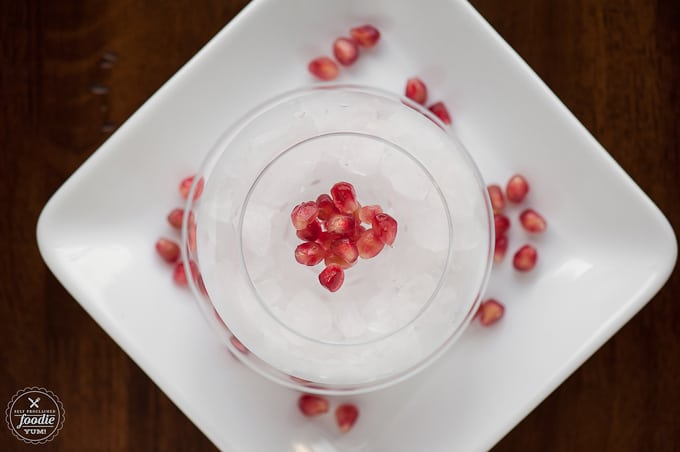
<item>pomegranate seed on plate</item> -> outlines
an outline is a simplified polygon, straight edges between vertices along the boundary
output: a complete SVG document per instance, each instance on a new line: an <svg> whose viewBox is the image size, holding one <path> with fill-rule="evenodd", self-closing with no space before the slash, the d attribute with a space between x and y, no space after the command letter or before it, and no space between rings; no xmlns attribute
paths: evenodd
<svg viewBox="0 0 680 452"><path fill-rule="evenodd" d="M358 408L352 404L342 404L336 408L335 413L336 422L341 433L345 433L349 431L354 425L358 418L359 414Z"/></svg>
<svg viewBox="0 0 680 452"><path fill-rule="evenodd" d="M320 415L328 412L329 408L329 403L327 399L323 397L315 395L304 394L299 397L298 402L298 406L303 415L309 417L319 416Z"/></svg>
<svg viewBox="0 0 680 452"><path fill-rule="evenodd" d="M179 208L175 208L169 213L167 217L168 222L173 228L177 229L181 229L183 216L184 214L184 210Z"/></svg>
<svg viewBox="0 0 680 452"><path fill-rule="evenodd" d="M368 48L374 47L377 43L380 37L380 33L378 29L371 25L368 24L357 27L351 28L350 33L353 39L358 42L359 45L363 47Z"/></svg>
<svg viewBox="0 0 680 452"><path fill-rule="evenodd" d="M231 336L230 339L231 344L240 352L243 354L248 354L249 350L242 344L236 336Z"/></svg>
<svg viewBox="0 0 680 452"><path fill-rule="evenodd" d="M176 261L179 257L180 253L180 249L179 245L175 242L171 240L165 238L161 238L156 242L155 246L158 253L165 261L172 263Z"/></svg>
<svg viewBox="0 0 680 452"><path fill-rule="evenodd" d="M531 270L535 267L538 255L536 250L533 246L529 245L523 245L515 254L513 260L513 265L515 269L519 271L526 272Z"/></svg>
<svg viewBox="0 0 680 452"><path fill-rule="evenodd" d="M347 182L338 182L331 188L330 192L336 208L342 213L347 214L353 213L360 207L356 199L356 194L353 185Z"/></svg>
<svg viewBox="0 0 680 452"><path fill-rule="evenodd" d="M537 233L543 232L546 228L547 224L544 218L539 213L532 209L526 209L520 214L519 218L522 225L526 230L530 232Z"/></svg>
<svg viewBox="0 0 680 452"><path fill-rule="evenodd" d="M319 236L316 240L316 242L323 246L325 250L330 251L332 242L338 239L344 237L340 234L334 233L332 232L322 231Z"/></svg>
<svg viewBox="0 0 680 452"><path fill-rule="evenodd" d="M397 233L397 221L389 215L384 213L379 213L374 216L372 223L373 229L379 240L388 245L392 246L395 240Z"/></svg>
<svg viewBox="0 0 680 452"><path fill-rule="evenodd" d="M364 232L360 236L356 243L359 255L363 259L369 259L374 257L381 252L384 247L384 243L377 237L373 229L369 229Z"/></svg>
<svg viewBox="0 0 680 452"><path fill-rule="evenodd" d="M508 246L508 240L507 236L503 235L499 235L495 237L494 256L494 263L500 263L504 258L506 254Z"/></svg>
<svg viewBox="0 0 680 452"><path fill-rule="evenodd" d="M494 299L488 299L480 304L479 309L477 315L479 316L480 322L483 326L488 326L492 325L502 318L504 314L505 308L501 303Z"/></svg>
<svg viewBox="0 0 680 452"><path fill-rule="evenodd" d="M507 184L506 189L506 196L509 201L515 203L519 203L523 201L527 194L529 190L529 184L523 176L519 175L515 175L510 178Z"/></svg>
<svg viewBox="0 0 680 452"><path fill-rule="evenodd" d="M354 263L358 258L358 252L356 244L348 238L343 238L334 241L331 246L331 250L333 254L339 257L343 260L348 263Z"/></svg>
<svg viewBox="0 0 680 452"><path fill-rule="evenodd" d="M319 57L314 59L309 62L308 67L309 72L320 80L329 81L334 79L338 76L339 72L339 68L337 64L331 58L323 56L325 57Z"/></svg>
<svg viewBox="0 0 680 452"><path fill-rule="evenodd" d="M327 266L336 265L345 270L354 266L356 262L356 260L353 262L349 262L344 259L340 256L331 252L327 253L323 263Z"/></svg>
<svg viewBox="0 0 680 452"><path fill-rule="evenodd" d="M432 104L428 109L439 118L444 124L449 125L452 123L450 115L446 107L443 102L439 102Z"/></svg>
<svg viewBox="0 0 680 452"><path fill-rule="evenodd" d="M358 59L359 53L359 49L357 43L352 39L342 37L336 39L333 44L333 52L335 57L339 63L345 66L348 66L352 64Z"/></svg>
<svg viewBox="0 0 680 452"><path fill-rule="evenodd" d="M364 206L359 209L359 217L360 221L364 223L371 224L376 214L382 213L382 208L378 205L370 205L368 206Z"/></svg>
<svg viewBox="0 0 680 452"><path fill-rule="evenodd" d="M327 220L332 215L339 212L335 206L332 198L327 194L322 194L317 198L316 202L318 209L318 218L322 220Z"/></svg>
<svg viewBox="0 0 680 452"><path fill-rule="evenodd" d="M505 204L503 192L500 186L495 184L492 184L487 187L492 207L492 209L495 214L499 214L503 211Z"/></svg>
<svg viewBox="0 0 680 452"><path fill-rule="evenodd" d="M423 81L418 78L409 78L407 82L405 89L405 96L420 104L424 105L427 99L427 88Z"/></svg>
<svg viewBox="0 0 680 452"><path fill-rule="evenodd" d="M342 285L344 281L344 271L339 265L335 264L330 264L319 274L318 278L322 286L326 288L331 292L336 292Z"/></svg>
<svg viewBox="0 0 680 452"><path fill-rule="evenodd" d="M326 223L326 228L328 232L344 235L352 234L354 232L356 223L354 217L351 215L334 214L328 219Z"/></svg>
<svg viewBox="0 0 680 452"><path fill-rule="evenodd" d="M308 266L315 266L324 259L326 253L324 249L320 244L313 242L306 242L297 246L295 250L295 258L298 263Z"/></svg>
<svg viewBox="0 0 680 452"><path fill-rule="evenodd" d="M510 225L510 221L508 217L502 214L494 214L494 220L495 234L498 236L504 235L507 230L509 229Z"/></svg>
<svg viewBox="0 0 680 452"><path fill-rule="evenodd" d="M180 194L183 199L187 199L195 176L189 176L184 179L180 182L179 189ZM193 198L194 201L198 199L202 193L204 185L204 181L203 178L200 178L197 184L196 190L195 190Z"/></svg>
<svg viewBox="0 0 680 452"><path fill-rule="evenodd" d="M308 224L306 228L301 230L296 231L297 237L305 241L313 241L317 240L322 231L321 224L317 221L313 221Z"/></svg>
<svg viewBox="0 0 680 452"><path fill-rule="evenodd" d="M311 201L302 203L294 207L291 214L291 219L294 226L297 231L304 229L317 218L318 213L318 209L316 203Z"/></svg>
<svg viewBox="0 0 680 452"><path fill-rule="evenodd" d="M173 279L177 285L182 286L187 286L188 282L183 262L178 262L175 267L173 273Z"/></svg>

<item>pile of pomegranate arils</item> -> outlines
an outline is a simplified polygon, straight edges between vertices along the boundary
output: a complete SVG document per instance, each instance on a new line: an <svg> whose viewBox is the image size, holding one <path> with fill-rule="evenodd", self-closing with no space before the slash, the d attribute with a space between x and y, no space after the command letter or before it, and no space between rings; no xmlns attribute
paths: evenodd
<svg viewBox="0 0 680 452"><path fill-rule="evenodd" d="M295 206L291 213L291 220L296 232L297 237L304 241L295 248L295 258L298 263L308 266L315 266L323 260L325 265L318 278L321 285L331 292L339 291L345 279L344 270L354 266L359 258L368 259L375 257L382 251L385 245L393 246L397 233L398 225L395 219L382 211L379 205L361 206L357 200L355 188L349 182L337 182L330 190L330 195L323 193L314 201L304 202Z"/></svg>
<svg viewBox="0 0 680 452"><path fill-rule="evenodd" d="M505 200L518 205L524 202L529 190L529 185L527 181L522 175L516 174L509 179L505 189L505 197L501 187L496 184L492 184L487 187L494 215L495 242L494 251L494 264L499 264L504 260L509 244L507 234L511 224L509 217L505 215ZM523 244L515 253L513 257L513 267L520 272L529 272L536 266L538 255L536 248L530 244ZM481 303L477 314L482 325L489 326L497 322L504 315L505 309L504 305L497 300L492 298ZM518 216L519 221L525 231L531 234L538 234L545 231L547 223L543 216L533 209L527 207Z"/></svg>

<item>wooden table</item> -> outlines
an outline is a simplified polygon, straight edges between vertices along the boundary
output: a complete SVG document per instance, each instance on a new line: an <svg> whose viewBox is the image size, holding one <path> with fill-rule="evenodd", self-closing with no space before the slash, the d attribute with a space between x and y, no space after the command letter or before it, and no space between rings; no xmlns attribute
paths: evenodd
<svg viewBox="0 0 680 452"><path fill-rule="evenodd" d="M69 1L1 0L0 7L0 178L2 182L0 226L0 341L2 348L0 375L1 408L15 391L32 384L56 390L67 408L67 424L57 439L44 448L52 450L214 450L213 446L81 308L46 269L37 251L34 229L41 208L61 183L143 102L245 5L245 0L165 1ZM475 5L668 216L676 231L680 231L680 3L673 0L474 0ZM680 437L680 278L678 271L650 304L496 446L497 451L604 451L678 450ZM39 450L38 446L23 446L1 426L0 450Z"/></svg>

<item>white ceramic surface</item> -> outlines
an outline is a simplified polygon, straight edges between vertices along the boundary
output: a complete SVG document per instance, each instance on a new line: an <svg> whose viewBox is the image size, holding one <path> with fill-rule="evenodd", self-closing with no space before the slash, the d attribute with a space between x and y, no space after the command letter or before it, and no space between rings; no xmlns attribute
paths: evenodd
<svg viewBox="0 0 680 452"><path fill-rule="evenodd" d="M44 209L38 225L38 243L46 263L73 296L219 448L231 451L461 451L489 449L641 308L661 288L674 266L677 250L674 234L663 215L554 95L466 1L428 0L428 7L409 0L344 1L320 0L255 0L146 103L61 187ZM489 182L503 182L515 171L525 174L534 186L527 203L544 213L550 225L547 234L534 240L540 251L539 265L530 275L513 272L509 260L493 271L487 293L507 303L506 318L492 329L473 325L445 356L421 374L396 387L351 399L361 407L361 419L349 434L339 435L330 416L309 422L297 413L295 392L276 386L238 363L207 327L190 294L172 285L170 269L156 256L152 246L158 236L171 234L164 215L180 203L175 188L180 179L193 171L222 131L249 108L282 91L313 83L305 68L309 58L328 52L333 39L353 25L375 23L384 34L380 45L343 73L338 82L367 84L401 93L406 78L418 73L428 84L433 98L446 100L454 118L454 128ZM527 239L517 227L510 232L511 252Z"/></svg>

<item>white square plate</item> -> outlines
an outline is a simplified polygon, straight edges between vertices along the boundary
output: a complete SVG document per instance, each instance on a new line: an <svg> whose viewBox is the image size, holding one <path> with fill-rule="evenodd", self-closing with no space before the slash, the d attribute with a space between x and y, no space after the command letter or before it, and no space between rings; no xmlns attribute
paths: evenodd
<svg viewBox="0 0 680 452"><path fill-rule="evenodd" d="M426 451L481 450L491 447L657 293L673 268L677 252L674 234L663 215L530 69L467 2L451 0L408 1L256 0L248 6L143 106L61 187L44 209L37 228L40 251L52 271L85 309L218 447L233 451ZM365 52L356 65L342 72L339 82L360 83L402 92L406 78L418 74L427 82L434 98L446 100L454 117L454 130L476 160L488 182L505 182L512 172L524 173L533 185L528 202L546 215L550 230L536 242L540 255L539 266L529 275L518 275L507 260L494 271L488 293L507 303L506 318L490 330L473 325L440 361L414 378L394 388L355 398L361 409L361 419L349 434L339 435L330 416L316 422L301 418L295 405L297 394L266 381L235 361L207 327L188 291L178 290L171 282L170 270L156 257L152 246L158 236L171 234L164 215L179 203L175 188L180 179L195 170L218 135L247 109L282 91L314 82L305 70L308 59L328 52L333 38L362 23L375 23L384 35L375 51ZM515 227L509 254L527 238Z"/></svg>

